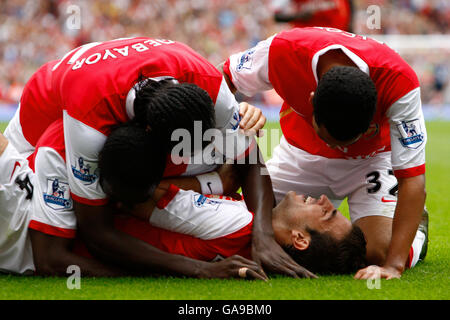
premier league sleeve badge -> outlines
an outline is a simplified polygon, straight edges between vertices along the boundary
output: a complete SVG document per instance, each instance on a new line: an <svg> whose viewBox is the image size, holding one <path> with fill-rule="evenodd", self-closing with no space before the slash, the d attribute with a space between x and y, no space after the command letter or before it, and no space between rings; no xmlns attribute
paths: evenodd
<svg viewBox="0 0 450 320"><path fill-rule="evenodd" d="M424 141L424 134L420 124L420 119L415 119L410 121L403 121L399 124L396 124L401 137L399 139L402 145L407 148L412 149L416 149L421 146Z"/></svg>

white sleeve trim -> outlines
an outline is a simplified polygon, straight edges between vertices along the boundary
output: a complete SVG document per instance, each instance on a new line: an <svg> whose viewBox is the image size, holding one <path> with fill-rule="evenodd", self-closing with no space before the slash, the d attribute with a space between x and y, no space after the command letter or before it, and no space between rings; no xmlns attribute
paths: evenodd
<svg viewBox="0 0 450 320"><path fill-rule="evenodd" d="M208 198L198 193L191 191L179 190L176 195L164 209L155 208L151 214L150 223L155 226L168 230L193 236L205 240L210 240L229 235L241 229L250 223L253 218L252 214L248 211L243 201L234 201L222 199Z"/></svg>
<svg viewBox="0 0 450 320"><path fill-rule="evenodd" d="M65 162L59 154L53 149L49 147L42 147L38 149L35 160L35 172L36 180L33 204L33 209L31 213L31 219L55 227L74 230L76 229L76 219L73 207L73 203L71 198Z"/></svg>
<svg viewBox="0 0 450 320"><path fill-rule="evenodd" d="M233 127L239 119L239 105L235 97L229 88L224 77L222 79L216 101L215 108L216 128L222 131L224 131Z"/></svg>
<svg viewBox="0 0 450 320"><path fill-rule="evenodd" d="M72 193L81 198L89 200L102 200L107 198L101 187L99 182L98 165L98 159L99 153L103 146L106 140L106 136L100 132L75 119L68 115L66 110L63 111L64 127L64 133L66 149L66 159L69 185Z"/></svg>
<svg viewBox="0 0 450 320"><path fill-rule="evenodd" d="M427 139L427 134L421 105L420 92L420 86L408 93L391 105L386 114L389 119L390 127L391 144L392 152L392 165L394 170L400 170L412 168L419 166L425 163L425 147Z"/></svg>
<svg viewBox="0 0 450 320"><path fill-rule="evenodd" d="M248 50L231 55L229 69L232 77L232 81L237 90L247 96L252 96L259 92L272 89L273 87L269 80L268 68L269 66L269 51L272 41L276 35L273 35L267 39L259 42L256 46Z"/></svg>

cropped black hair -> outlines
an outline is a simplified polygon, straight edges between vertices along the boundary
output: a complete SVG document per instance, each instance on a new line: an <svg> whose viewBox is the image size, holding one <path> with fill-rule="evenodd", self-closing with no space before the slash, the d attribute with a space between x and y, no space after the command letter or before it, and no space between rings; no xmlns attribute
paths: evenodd
<svg viewBox="0 0 450 320"><path fill-rule="evenodd" d="M311 236L310 244L308 248L304 250L298 250L292 245L285 246L284 250L300 265L314 273L325 274L349 274L367 266L366 255L366 241L362 230L358 227L353 225L352 229L343 239L339 240L335 239L327 233L320 233L314 230L307 228Z"/></svg>
<svg viewBox="0 0 450 320"><path fill-rule="evenodd" d="M189 83L177 83L172 80L165 80L157 81L149 79L143 79L142 76L136 86L136 93L134 104L135 118L137 122L144 126L148 126L153 133L159 136L161 140L165 141L168 151L179 141L171 141L173 131L177 129L187 129L192 140L194 137L194 121L201 121L202 131L202 136L205 131L215 127L215 118L214 105L212 100L208 93L197 85Z"/></svg>
<svg viewBox="0 0 450 320"><path fill-rule="evenodd" d="M114 128L108 137L99 155L99 164L100 184L107 195L114 201L118 201L130 206L134 204L146 201L152 194L161 180L165 169L166 158L166 154L163 150L160 139L134 121L130 121Z"/></svg>
<svg viewBox="0 0 450 320"><path fill-rule="evenodd" d="M377 100L377 93L375 85L368 75L356 67L344 66L335 66L325 73L319 81L313 99L314 117L318 126L324 125L327 130L332 137L339 141L348 141L367 131L375 113Z"/></svg>

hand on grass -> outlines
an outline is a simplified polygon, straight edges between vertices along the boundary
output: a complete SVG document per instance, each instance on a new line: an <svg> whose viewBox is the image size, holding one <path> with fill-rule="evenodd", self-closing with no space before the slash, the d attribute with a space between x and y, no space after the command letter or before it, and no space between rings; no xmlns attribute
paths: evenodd
<svg viewBox="0 0 450 320"><path fill-rule="evenodd" d="M202 273L200 274L200 278L242 278L250 280L254 280L255 279L267 281L268 279L264 272L258 264L253 261L249 260L238 255L234 255L223 260L216 262L207 263L207 267L204 268ZM238 270L242 269L241 272Z"/></svg>

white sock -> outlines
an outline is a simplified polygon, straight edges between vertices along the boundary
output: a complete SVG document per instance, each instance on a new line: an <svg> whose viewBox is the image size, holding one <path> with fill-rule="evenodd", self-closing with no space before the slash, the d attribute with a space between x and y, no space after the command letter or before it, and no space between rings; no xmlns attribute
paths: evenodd
<svg viewBox="0 0 450 320"><path fill-rule="evenodd" d="M409 259L409 268L410 268L414 267L417 263L423 246L425 242L425 234L421 231L418 230L415 237L410 250Z"/></svg>

